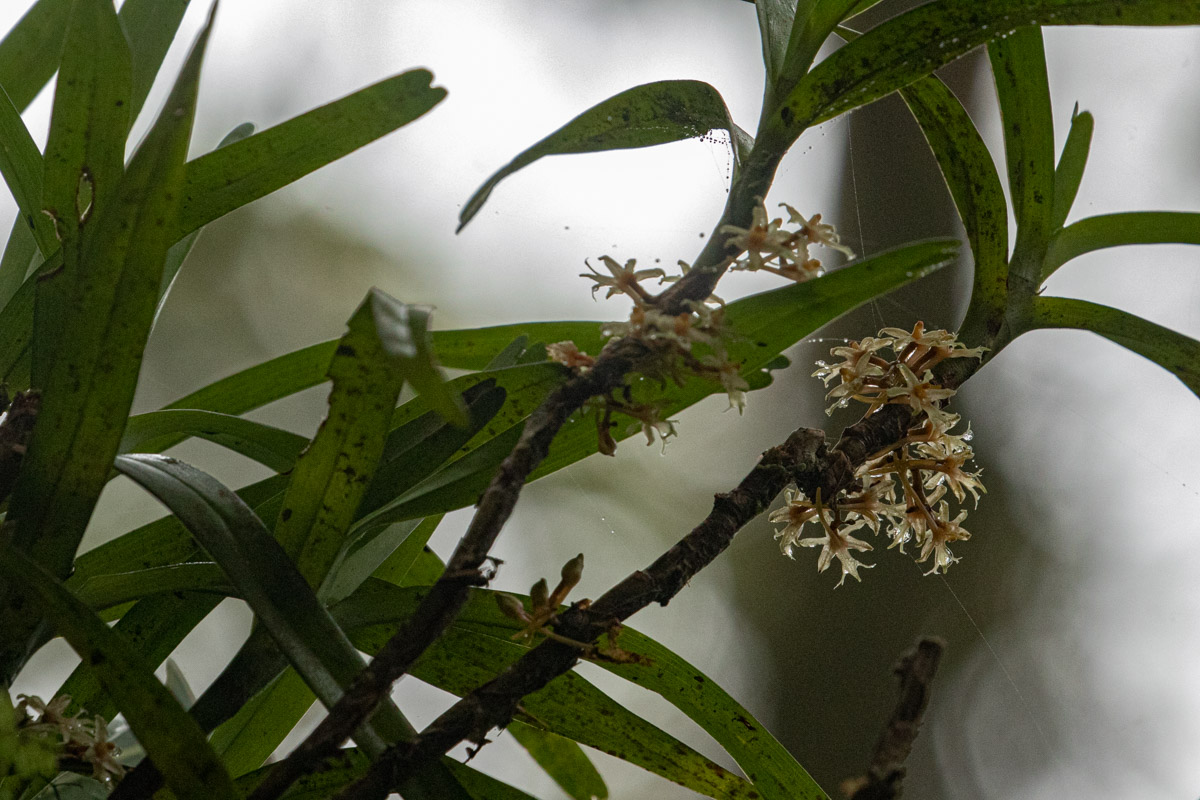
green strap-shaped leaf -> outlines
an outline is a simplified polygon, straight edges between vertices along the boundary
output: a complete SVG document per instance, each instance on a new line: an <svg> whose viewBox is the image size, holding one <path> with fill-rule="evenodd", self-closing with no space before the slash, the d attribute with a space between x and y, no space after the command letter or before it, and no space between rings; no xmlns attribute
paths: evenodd
<svg viewBox="0 0 1200 800"><path fill-rule="evenodd" d="M1011 271L1029 280L1028 295L1035 293L1042 259L1051 230L1054 194L1054 141L1053 120L1042 34L1039 27L1020 28L1007 37L989 42L988 51L1001 111L1009 183L1017 225L1017 238L1011 260Z"/></svg>
<svg viewBox="0 0 1200 800"><path fill-rule="evenodd" d="M750 799L758 796L749 782L716 764L678 740L624 708L573 671L569 672L522 701L522 720L613 755L709 797ZM460 696L474 689L514 662L527 649L508 638L515 630L510 626L494 627L485 636L467 627L462 616L413 666L412 676ZM396 630L396 623L407 618L424 590L404 590L374 581L333 611L358 647L371 654ZM489 594L476 595L463 612L467 620L480 616L492 621L502 616Z"/></svg>
<svg viewBox="0 0 1200 800"><path fill-rule="evenodd" d="M0 171L18 207L18 216L32 233L40 251L46 256L58 248L49 218L41 213L42 181L43 162L42 156L20 116L19 112L0 84Z"/></svg>
<svg viewBox="0 0 1200 800"><path fill-rule="evenodd" d="M866 104L908 84L978 46L1025 25L1183 25L1200 23L1200 0L1131 0L1117 4L1107 0L990 0L984 4L975 0L935 0L891 19L838 50L808 73L782 104L768 114L761 135L770 140L770 147L784 149L810 126Z"/></svg>
<svg viewBox="0 0 1200 800"><path fill-rule="evenodd" d="M159 452L164 449L163 442L173 443L179 436L203 438L261 463L274 471L282 473L290 470L308 443L304 437L269 425L211 411L180 409L170 409L130 416L117 452L122 454Z"/></svg>
<svg viewBox="0 0 1200 800"><path fill-rule="evenodd" d="M134 394L143 351L152 320L160 274L170 241L167 235L177 211L184 162L189 142L203 52L213 20L210 15L161 113L126 170L111 207L101 211L84 227L80 269L73 275L62 269L37 282L36 293L45 303L68 297L59 354L41 353L53 362L41 369L46 376L41 410L10 501L7 518L14 526L13 543L58 576L69 575L78 545L110 470ZM26 646L35 632L27 616L0 593L0 680L9 679L27 657ZM67 288L62 293L51 288L58 281Z"/></svg>
<svg viewBox="0 0 1200 800"><path fill-rule="evenodd" d="M75 275L79 269L82 228L92 217L102 218L114 202L124 170L125 140L130 123L131 85L131 55L113 4L107 0L75 0L65 41L46 148L41 208L53 219L58 238L64 252L65 271Z"/></svg>
<svg viewBox="0 0 1200 800"><path fill-rule="evenodd" d="M1054 178L1054 198L1050 229L1056 231L1064 225L1077 194L1088 158L1094 126L1094 119L1091 113L1086 111L1080 112L1076 103L1072 116L1069 132L1057 165Z"/></svg>
<svg viewBox="0 0 1200 800"><path fill-rule="evenodd" d="M73 0L39 0L0 43L0 86L6 87L15 106L23 111L58 69ZM119 18L129 40L133 57L133 94L130 116L131 121L141 108L186 10L187 0L127 0L121 7Z"/></svg>
<svg viewBox="0 0 1200 800"><path fill-rule="evenodd" d="M644 657L645 663L617 664L600 663L602 667L629 681L658 694L694 721L731 755L765 800L790 800L802 798L825 799L826 795L807 772L763 725L713 680L679 656L647 636L626 628L617 641L620 647Z"/></svg>
<svg viewBox="0 0 1200 800"><path fill-rule="evenodd" d="M1142 212L1126 212L1095 216L1080 220L1059 231L1051 241L1043 269L1043 281L1065 263L1081 255L1105 248L1128 245L1163 244L1200 244L1200 213L1190 212L1146 211Z"/></svg>
<svg viewBox="0 0 1200 800"><path fill-rule="evenodd" d="M183 204L175 239L276 190L421 117L446 96L446 90L429 86L433 76L427 70L419 69L396 75L188 163Z"/></svg>
<svg viewBox="0 0 1200 800"><path fill-rule="evenodd" d="M220 567L211 562L189 562L142 570L94 576L83 581L74 590L77 597L91 608L99 611L156 594L186 591L204 591L226 596L236 596L236 589L229 583Z"/></svg>
<svg viewBox="0 0 1200 800"><path fill-rule="evenodd" d="M175 38L188 6L188 0L126 0L121 7L119 19L128 39L132 55L132 103L130 113L130 125L140 111L170 47Z"/></svg>
<svg viewBox="0 0 1200 800"><path fill-rule="evenodd" d="M8 33L0 44L0 85L6 89L13 104L19 111L23 111L57 70L73 0L38 0Z"/></svg>
<svg viewBox="0 0 1200 800"><path fill-rule="evenodd" d="M7 542L0 541L0 571L11 585L18 587L39 605L56 631L63 636L100 681L105 691L114 699L139 741L178 797L199 800L233 800L238 797L228 773L224 770L200 729L129 644L96 617L41 566Z"/></svg>
<svg viewBox="0 0 1200 800"><path fill-rule="evenodd" d="M1177 332L1121 310L1083 300L1054 297L1040 297L1035 299L1032 323L1034 328L1068 328L1092 331L1152 361L1171 372L1194 393L1200 396L1200 342Z"/></svg>
<svg viewBox="0 0 1200 800"><path fill-rule="evenodd" d="M0 263L0 308L4 307L20 288L38 250L36 242L24 218L19 214L14 220Z"/></svg>
<svg viewBox="0 0 1200 800"><path fill-rule="evenodd" d="M177 460L152 455L118 456L116 468L152 493L178 516L212 558L220 565L281 650L327 708L332 706L363 666L361 658L325 610L286 553L256 515L237 496L208 475ZM394 705L386 704L372 718L371 726L383 726L383 740L395 740L410 733ZM372 729L357 733L364 747L382 749L382 741Z"/></svg>
<svg viewBox="0 0 1200 800"><path fill-rule="evenodd" d="M770 97L770 108L774 108L796 85L809 70L819 50L832 31L847 15L856 0L810 0L806 5L811 8L797 14L797 23L792 29L779 82L780 91Z"/></svg>
<svg viewBox="0 0 1200 800"><path fill-rule="evenodd" d="M171 565L192 559L195 548L194 541L175 517L164 517L107 542L81 555L76 561L74 574L67 584L75 588L91 577ZM447 426L443 421L431 426L426 423L435 415L424 406L410 415L401 413L411 406L421 404L421 398L417 398L401 407L393 419L405 417L388 438L381 461L386 466L380 475L394 479L393 492L403 491L436 470L454 442L445 436ZM237 490L237 495L262 518L277 519L291 475L276 475ZM463 394L472 398L472 412L477 421L482 421L494 401L491 388L480 394L462 378L455 384L468 386ZM522 389L502 375L501 382L513 386L518 397L525 397L532 389ZM508 425L513 425L525 416L512 408ZM470 436L472 428L452 430L459 440ZM405 469L405 462L420 469ZM485 383L494 379L486 377Z"/></svg>
<svg viewBox="0 0 1200 800"><path fill-rule="evenodd" d="M372 291L350 320L328 370L333 383L327 417L295 468L274 533L311 587L318 587L335 560L380 459L400 388L416 369L436 371L430 360L418 364L419 352L415 342L425 339L424 321L428 312L413 311L377 290ZM449 396L448 390L438 382L441 392Z"/></svg>
<svg viewBox="0 0 1200 800"><path fill-rule="evenodd" d="M39 283L39 291L60 280L70 301L61 335L62 350L49 365L40 415L11 500L9 517L16 522L15 543L57 574L67 575L80 538L109 472L131 403L157 297L159 279L169 242L167 234L178 207L184 160L189 141L204 47L211 29L211 18L188 58L164 110L129 165L109 209L101 209L85 228L81 262L77 275L64 271ZM51 301L58 292L49 291L45 297Z"/></svg>
<svg viewBox="0 0 1200 800"><path fill-rule="evenodd" d="M262 766L315 701L315 696L294 669L288 668L267 687L242 706L234 716L215 730L211 739L214 749L220 756L230 774L236 777L246 774Z"/></svg>
<svg viewBox="0 0 1200 800"><path fill-rule="evenodd" d="M579 745L571 740L515 720L506 729L552 779L574 800L592 800L596 798L603 800L608 797L608 791L602 777Z"/></svg>
<svg viewBox="0 0 1200 800"><path fill-rule="evenodd" d="M517 405L526 399L524 388L508 380L517 369L502 371L500 380L490 377L475 383L476 376L469 376L451 383L452 387L465 386L462 396L469 404L470 423L463 428L447 424L433 410L416 416L426 404L412 401L397 411L391 419L395 429L389 434L380 463L355 513L356 520L377 509L431 474L437 465L461 456L506 427L516 424L523 417ZM514 390L512 403L506 403L510 387ZM488 431L481 431L486 424Z"/></svg>
<svg viewBox="0 0 1200 800"><path fill-rule="evenodd" d="M462 229L478 212L501 180L545 156L563 154L599 152L610 150L640 148L698 137L716 128L730 132L736 163L749 140L732 121L721 95L710 84L689 80L670 80L641 85L622 92L592 107L523 152L487 179L466 203L460 213L458 231Z"/></svg>
<svg viewBox="0 0 1200 800"><path fill-rule="evenodd" d="M782 73L795 19L799 16L802 21L810 14L815 0L757 0L755 4L759 27L766 77L766 97L773 97L778 78Z"/></svg>
<svg viewBox="0 0 1200 800"><path fill-rule="evenodd" d="M154 595L136 603L124 613L113 628L140 656L147 669L156 669L175 649L179 644L217 605L223 598L220 594L184 592ZM112 719L120 710L85 663L81 664L72 673L57 693L70 695L75 703L107 719Z"/></svg>
<svg viewBox="0 0 1200 800"><path fill-rule="evenodd" d="M1008 232L1008 214L1002 186L990 153L966 111L947 86L934 76L918 80L901 91L901 95L916 119L935 156L964 226L974 259L974 285L972 295L972 310L979 308L994 325L998 325L1003 316L1006 300Z"/></svg>
<svg viewBox="0 0 1200 800"><path fill-rule="evenodd" d="M427 476L459 449L494 416L504 402L505 394L502 389L489 389L479 394L470 407L472 416L471 425L462 430L446 424L428 435L413 438L413 446L405 447L390 437L378 470L355 513L358 519L405 491ZM399 525L379 526L355 526L321 584L317 595L326 605L337 602L350 594L391 556L417 525L414 520ZM413 426L397 428L398 434Z"/></svg>
<svg viewBox="0 0 1200 800"><path fill-rule="evenodd" d="M444 565L441 561L427 546L428 541L442 520L444 515L436 515L422 519L417 526L379 567L374 572L371 577L399 586L430 585L441 575Z"/></svg>
<svg viewBox="0 0 1200 800"><path fill-rule="evenodd" d="M75 563L75 571L65 584L75 590L85 581L93 577L120 573L132 570L148 569L186 562L194 559L198 553L195 541L176 516L167 516L146 524L81 554ZM275 510L289 479L287 475L276 475L237 490L238 497L258 513L261 508L269 507Z"/></svg>

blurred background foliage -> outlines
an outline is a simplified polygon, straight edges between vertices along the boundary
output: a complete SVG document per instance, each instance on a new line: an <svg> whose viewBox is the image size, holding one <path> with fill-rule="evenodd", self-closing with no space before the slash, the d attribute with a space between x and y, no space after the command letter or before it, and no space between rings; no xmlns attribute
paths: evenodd
<svg viewBox="0 0 1200 800"><path fill-rule="evenodd" d="M1194 671L1200 599L1194 586L1200 477L1196 400L1170 374L1083 332L1042 332L1022 339L960 391L956 410L972 422L989 492L967 523L973 535L947 577L925 577L910 560L877 550L862 581L833 592L831 574L815 574L815 552L781 558L764 518L744 530L727 557L701 575L670 608L645 611L632 622L709 673L772 729L825 788L862 771L895 696L889 665L920 633L942 636L950 645L924 730L908 766L911 797L1195 796L1200 773L1191 745L1200 733L1200 680ZM585 256L691 261L722 205L731 156L722 142L694 141L644 150L544 160L503 185L470 229L453 236L458 207L493 169L582 109L635 83L668 78L704 79L722 91L736 120L750 127L761 95L761 62L753 6L731 0L581 0L569 4L526 0L320 3L261 1L223 5L204 73L195 141L205 149L243 120L263 128L412 64L429 67L451 94L429 117L209 227L182 272L148 349L136 411L156 407L233 370L337 334L370 284L406 301L434 303L438 327L480 326L532 319L617 319L626 313L618 303L594 305L578 276ZM627 443L613 460L595 457L530 486L500 542L498 588L521 590L583 549L589 564L578 596L592 596L658 554L702 517L713 493L734 485L762 451L802 424L837 433L849 417L828 418L810 364L843 337L858 338L885 325L955 327L965 302L971 267L961 264L843 318L789 354L794 363L737 418L717 396L680 415L679 436L664 452ZM1200 33L1194 30L1055 29L1045 32L1059 143L1076 100L1097 115L1096 138L1076 214L1151 208L1200 209L1197 140ZM904 105L894 96L807 133L788 156L769 200L823 213L859 253L960 230L936 165ZM1051 280L1055 293L1109 301L1192 336L1200 335L1200 259L1185 247L1160 246L1094 253ZM196 689L208 684L248 631L249 613L229 600L175 655ZM971 55L939 73L963 99L995 152L1000 153L994 94L983 60ZM583 665L587 675L713 758L724 756L675 710ZM88 541L159 514L156 505L121 480L107 490ZM519 749L502 736L476 763L544 797L559 795ZM263 469L202 443L188 443L180 454L234 486L264 476ZM598 754L614 797L691 795ZM252 415L309 435L321 417L325 398L315 390ZM50 693L75 662L66 647L50 647L19 691ZM446 697L407 678L397 691L424 707L419 725L447 704ZM740 275L721 284L727 300L767 287L761 276ZM445 554L469 518L459 511L439 530L433 546ZM44 92L25 117L43 137L50 99ZM0 23L12 24L27 3L0 9ZM200 8L189 11L184 31L202 24ZM184 54L173 52L163 73L172 74ZM875 13L891 16L902 4L886 2Z"/></svg>

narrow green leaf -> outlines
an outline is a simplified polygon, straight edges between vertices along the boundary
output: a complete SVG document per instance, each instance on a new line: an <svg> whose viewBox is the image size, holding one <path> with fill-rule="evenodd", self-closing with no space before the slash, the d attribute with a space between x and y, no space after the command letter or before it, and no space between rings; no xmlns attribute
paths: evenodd
<svg viewBox="0 0 1200 800"><path fill-rule="evenodd" d="M815 0L803 0L803 5L797 0L758 0L755 4L759 27L766 75L767 96L772 96L777 79L782 71L794 22L798 11L802 21L807 17Z"/></svg>
<svg viewBox="0 0 1200 800"><path fill-rule="evenodd" d="M421 117L445 97L445 89L431 87L432 74L422 68L394 76L188 163L183 203L175 239L276 190Z"/></svg>
<svg viewBox="0 0 1200 800"><path fill-rule="evenodd" d="M385 352L395 361L404 381L414 388L443 418L459 426L467 426L468 419L462 399L449 388L437 365L428 328L432 308L402 303L380 291L374 289L370 298L370 311L373 316L375 330Z"/></svg>
<svg viewBox="0 0 1200 800"><path fill-rule="evenodd" d="M765 800L827 799L825 794L809 774L762 724L713 680L667 648L637 631L625 628L619 637L618 646L647 659L644 663L618 664L600 663L601 667L661 696L694 721L732 756Z"/></svg>
<svg viewBox="0 0 1200 800"><path fill-rule="evenodd" d="M735 162L739 153L737 129L719 93L707 83L689 80L670 80L641 85L620 93L592 107L523 152L487 179L465 204L460 214L459 232L475 216L501 180L545 156L647 147L701 136L714 129L727 130L735 144Z"/></svg>
<svg viewBox="0 0 1200 800"><path fill-rule="evenodd" d="M171 289L184 262L194 246L203 228L199 228L188 233L169 248L160 282L159 297L155 312L156 322ZM242 140L253 134L255 129L252 123L246 122L236 127L220 141L216 148L219 149Z"/></svg>
<svg viewBox="0 0 1200 800"><path fill-rule="evenodd" d="M1095 216L1080 220L1059 231L1051 241L1043 268L1043 281L1065 263L1081 255L1105 248L1128 245L1167 244L1200 244L1200 213L1190 212L1147 211L1143 212L1126 212Z"/></svg>
<svg viewBox="0 0 1200 800"><path fill-rule="evenodd" d="M420 520L409 520L397 524L378 527L351 539L325 578L318 591L318 598L328 606L347 597L379 567L418 527Z"/></svg>
<svg viewBox="0 0 1200 800"><path fill-rule="evenodd" d="M42 270L55 269L31 289L25 300L37 295L43 319L63 319L60 354L41 352L43 362L34 373L47 378L37 387L44 392L41 410L11 498L8 517L14 524L13 544L58 576L68 576L82 535L109 473L134 394L143 351L152 321L158 284L176 211L195 107L201 61L213 19L210 15L161 113L132 160L108 209L101 209L84 229L79 270L58 269L51 258ZM24 614L0 593L0 681L9 680L27 656L26 644L35 636ZM63 315L55 305L62 296L68 298Z"/></svg>
<svg viewBox="0 0 1200 800"><path fill-rule="evenodd" d="M179 517L204 548L222 568L288 659L327 708L333 706L364 663L335 622L329 616L286 553L256 515L237 496L207 474L174 459L149 455L118 456L116 468L152 493ZM381 724L390 730L385 739L408 735L394 706L384 705L372 718L372 726ZM360 731L362 745L381 749L383 743L372 730Z"/></svg>
<svg viewBox="0 0 1200 800"><path fill-rule="evenodd" d="M229 414L242 414L271 402L325 382L329 365L338 345L338 340L331 340L306 347L261 363L220 380L187 395L167 405L167 409L186 408L211 410Z"/></svg>
<svg viewBox="0 0 1200 800"><path fill-rule="evenodd" d="M1183 25L1200 23L1200 0L1129 0L1116 5L1108 0L991 0L985 4L972 0L935 0L888 20L832 54L804 77L781 105L766 115L763 133L774 148L786 149L806 128L866 104L908 84L977 47L1018 28L1031 25Z"/></svg>
<svg viewBox="0 0 1200 800"><path fill-rule="evenodd" d="M8 33L0 44L0 86L5 87L17 111L23 111L57 70L72 6L72 0L38 0Z"/></svg>
<svg viewBox="0 0 1200 800"><path fill-rule="evenodd" d="M442 573L444 565L441 561L426 545L443 518L440 514L422 519L418 525L377 569L373 572L371 577L401 586L431 585ZM431 569L426 569L426 565L432 565Z"/></svg>
<svg viewBox="0 0 1200 800"><path fill-rule="evenodd" d="M101 209L84 229L81 262L77 271L65 269L38 283L38 296L52 302L59 293L50 287L61 282L69 299L61 339L63 352L54 357L46 372L42 409L12 497L10 515L17 522L14 543L59 575L69 574L73 556L112 463L133 396L145 342L149 332L172 219L177 211L184 160L188 146L204 49L211 26L211 17L187 60L162 114L133 158L109 209Z"/></svg>
<svg viewBox="0 0 1200 800"><path fill-rule="evenodd" d="M205 409L230 414L241 414L326 381L328 367L338 345L337 339L308 346L275 358L228 376L172 402L166 408ZM448 367L478 370L484 369L492 358L516 337L525 334L532 340L549 341L572 339L584 350L597 353L603 342L600 332L600 322L558 322L518 324L475 329L436 331L432 333L433 349L438 361ZM0 337L9 330L6 313L0 311Z"/></svg>
<svg viewBox="0 0 1200 800"><path fill-rule="evenodd" d="M135 529L81 554L76 561L74 572L65 584L75 590L90 578L136 570L149 569L187 562L198 556L198 550L195 541L176 516L166 516ZM237 490L237 495L258 514L270 509L276 512L290 476L276 475Z"/></svg>
<svg viewBox="0 0 1200 800"><path fill-rule="evenodd" d="M613 755L707 796L726 798L752 798L757 796L750 783L707 759L688 746L624 708L573 671L569 672L522 701L522 720ZM414 665L412 676L460 696L472 690L514 662L527 648L510 640L512 629L489 593L475 593L461 617ZM374 653L412 611L424 590L403 589L372 581L333 611L356 645L368 653ZM490 632L483 635L465 625L478 618L493 624Z"/></svg>
<svg viewBox="0 0 1200 800"><path fill-rule="evenodd" d="M972 308L981 307L989 320L998 325L1003 316L1006 301L1008 233L1008 214L1002 186L990 153L965 109L945 84L934 76L917 80L901 91L901 95L916 119L935 156L965 228L974 260L974 286L972 294Z"/></svg>
<svg viewBox="0 0 1200 800"><path fill-rule="evenodd" d="M236 596L236 589L229 583L220 567L210 562L189 562L127 572L93 576L80 582L74 590L75 595L92 609L99 611L157 594L185 591L204 591L226 596Z"/></svg>
<svg viewBox="0 0 1200 800"><path fill-rule="evenodd" d="M1068 328L1092 331L1150 360L1171 372L1194 393L1200 396L1200 342L1177 332L1121 310L1083 300L1054 297L1037 297L1034 304L1033 327L1038 328Z"/></svg>
<svg viewBox="0 0 1200 800"><path fill-rule="evenodd" d="M1070 129L1056 168L1054 178L1054 197L1051 230L1056 231L1062 228L1070 211L1078 191L1087 162L1094 126L1094 119L1091 113L1086 111L1080 112L1077 103L1072 115Z"/></svg>
<svg viewBox="0 0 1200 800"><path fill-rule="evenodd" d="M63 246L66 272L78 275L82 244L81 231L91 219L103 217L115 201L124 170L125 140L130 124L131 82L131 56L114 7L110 0L75 0L64 46L45 154L43 189L40 206L53 221L58 240L51 243L53 247Z"/></svg>
<svg viewBox="0 0 1200 800"><path fill-rule="evenodd" d="M5 92L4 87L0 85L0 171L18 207L18 216L32 233L42 255L48 255L58 248L51 222L41 211L43 158L20 116L19 112Z"/></svg>
<svg viewBox="0 0 1200 800"><path fill-rule="evenodd" d="M62 257L60 250L48 262L42 264L28 276L0 311L0 378L13 390L30 389L31 355L35 298L39 276L61 267Z"/></svg>
<svg viewBox="0 0 1200 800"><path fill-rule="evenodd" d="M810 0L797 8L803 11L797 14L797 24L792 28L779 81L779 90L769 98L771 109L790 92L809 70L821 47L833 30L845 17L854 0Z"/></svg>
<svg viewBox="0 0 1200 800"><path fill-rule="evenodd" d="M590 760L577 743L565 738L515 720L506 729L552 779L574 800L592 800L596 798L603 800L608 797L608 791L603 779Z"/></svg>
<svg viewBox="0 0 1200 800"><path fill-rule="evenodd" d="M311 587L320 586L346 540L345 536L382 455L386 436L401 386L413 373L413 368L436 370L428 357L419 365L421 343L426 339L422 312L411 314L406 306L374 289L348 322L348 331L341 340L327 373L333 382L327 417L297 464L274 533ZM449 391L437 381L442 393L449 398Z"/></svg>
<svg viewBox="0 0 1200 800"><path fill-rule="evenodd" d="M1036 292L1037 280L1050 233L1054 198L1054 142L1053 119L1042 33L1039 27L1020 28L1007 37L988 42L988 51L1001 111L1009 185L1017 227L1017 239L1013 249L1010 271L1029 279L1028 293Z"/></svg>
<svg viewBox="0 0 1200 800"><path fill-rule="evenodd" d="M309 710L316 698L303 680L293 669L288 668L265 689L256 695L230 719L215 730L211 738L212 745L231 774L236 777L249 773L263 765L298 721Z"/></svg>
<svg viewBox="0 0 1200 800"><path fill-rule="evenodd" d="M177 796L199 800L233 799L239 797L231 781L197 725L154 675L135 650L57 582L49 572L11 544L0 541L0 570L10 583L36 599L57 632L61 634L95 674L108 694L112 696L140 742Z"/></svg>
<svg viewBox="0 0 1200 800"><path fill-rule="evenodd" d="M176 36L188 5L188 0L127 0L122 4L119 16L121 25L127 36L132 54L132 103L130 111L130 126L139 113L170 47Z"/></svg>
<svg viewBox="0 0 1200 800"><path fill-rule="evenodd" d="M161 452L163 444L173 442L181 436L203 438L261 463L274 471L282 473L291 470L300 454L308 444L308 440L301 436L275 427L234 416L201 410L171 409L135 415L129 418L118 449L120 454Z"/></svg>
<svg viewBox="0 0 1200 800"><path fill-rule="evenodd" d="M0 308L5 307L20 288L38 251L36 242L22 215L18 215L14 220L0 263Z"/></svg>
<svg viewBox="0 0 1200 800"><path fill-rule="evenodd" d="M175 649L179 644L223 599L221 595L185 592L154 595L136 603L124 613L113 628L140 656L147 669L156 669ZM85 663L76 668L56 694L69 694L75 703L107 719L112 719L121 709L105 691L94 673Z"/></svg>
<svg viewBox="0 0 1200 800"><path fill-rule="evenodd" d="M0 43L0 85L7 89L15 106L23 111L58 69L71 12L72 0L39 0ZM142 106L155 76L175 35L187 5L187 0L126 0L118 16L130 42L133 58L134 89L130 114L131 121Z"/></svg>
<svg viewBox="0 0 1200 800"><path fill-rule="evenodd" d="M378 467L356 510L356 520L377 509L428 476L442 464L453 457L461 456L495 433L523 418L522 410L515 406L524 400L519 389L507 380L517 369L502 371L500 380L486 376L487 372L454 381L451 385L456 390L463 385L462 398L468 402L469 424L464 428L446 423L434 410L416 416L425 403L411 402L396 411L390 422L397 427L388 436ZM501 382L517 390L503 417L498 414L506 405L508 390ZM486 424L490 432L481 432Z"/></svg>

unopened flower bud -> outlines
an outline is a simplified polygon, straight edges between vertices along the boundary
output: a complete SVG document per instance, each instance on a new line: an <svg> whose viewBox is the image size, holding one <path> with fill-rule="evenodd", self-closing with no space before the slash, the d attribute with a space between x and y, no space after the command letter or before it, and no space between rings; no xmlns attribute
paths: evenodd
<svg viewBox="0 0 1200 800"><path fill-rule="evenodd" d="M504 615L518 621L525 622L529 620L529 616L520 600L510 594L502 593L496 593L494 597L499 608Z"/></svg>
<svg viewBox="0 0 1200 800"><path fill-rule="evenodd" d="M533 585L530 592L533 608L535 612L547 607L549 600L549 591L547 581L543 578Z"/></svg>

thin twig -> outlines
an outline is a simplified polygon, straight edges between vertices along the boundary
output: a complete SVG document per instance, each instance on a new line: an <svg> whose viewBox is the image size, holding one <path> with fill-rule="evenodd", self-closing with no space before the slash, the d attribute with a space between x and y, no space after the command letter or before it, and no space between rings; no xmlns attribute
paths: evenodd
<svg viewBox="0 0 1200 800"><path fill-rule="evenodd" d="M877 743L870 767L865 775L843 782L843 792L852 800L894 800L900 797L906 762L918 734L929 699L930 687L946 645L940 639L925 637L920 640L912 650L903 655L893 669L900 682L900 695L895 708Z"/></svg>

